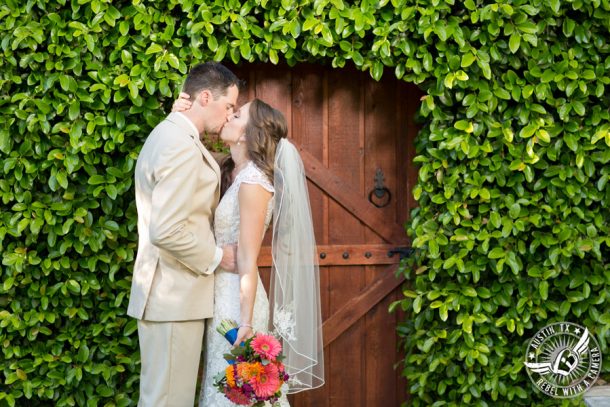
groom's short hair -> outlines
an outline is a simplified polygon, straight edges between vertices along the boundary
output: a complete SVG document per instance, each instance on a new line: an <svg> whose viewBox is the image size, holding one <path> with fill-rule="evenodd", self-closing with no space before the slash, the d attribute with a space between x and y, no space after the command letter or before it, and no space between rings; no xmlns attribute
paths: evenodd
<svg viewBox="0 0 610 407"><path fill-rule="evenodd" d="M183 91L189 94L192 100L201 91L206 89L210 91L215 98L226 95L228 88L234 85L240 88L241 82L233 72L220 63L214 62L205 62L192 68L188 74L183 87Z"/></svg>

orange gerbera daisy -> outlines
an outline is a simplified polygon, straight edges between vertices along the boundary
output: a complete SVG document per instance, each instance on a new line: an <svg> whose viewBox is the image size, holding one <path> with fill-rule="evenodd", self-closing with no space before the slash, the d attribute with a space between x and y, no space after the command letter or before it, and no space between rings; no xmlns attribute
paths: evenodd
<svg viewBox="0 0 610 407"><path fill-rule="evenodd" d="M256 362L250 363L245 362L237 364L237 371L238 375L242 378L244 382L249 382L252 378L257 377L264 372L264 367L260 362Z"/></svg>
<svg viewBox="0 0 610 407"><path fill-rule="evenodd" d="M235 374L235 372L234 365L230 365L226 368L225 373L227 380L227 385L231 387L236 387Z"/></svg>

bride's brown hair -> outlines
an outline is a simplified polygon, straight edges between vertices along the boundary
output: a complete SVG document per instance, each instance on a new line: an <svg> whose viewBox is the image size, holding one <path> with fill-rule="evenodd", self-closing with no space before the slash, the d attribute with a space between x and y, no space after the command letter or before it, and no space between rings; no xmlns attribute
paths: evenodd
<svg viewBox="0 0 610 407"><path fill-rule="evenodd" d="M281 139L287 137L287 124L284 115L278 110L259 99L254 99L251 103L249 109L249 119L245 129L245 135L248 158L267 176L269 182L273 184L273 177L276 148ZM231 173L235 166L232 158L229 154L221 163L222 176L221 181L221 196L231 184Z"/></svg>

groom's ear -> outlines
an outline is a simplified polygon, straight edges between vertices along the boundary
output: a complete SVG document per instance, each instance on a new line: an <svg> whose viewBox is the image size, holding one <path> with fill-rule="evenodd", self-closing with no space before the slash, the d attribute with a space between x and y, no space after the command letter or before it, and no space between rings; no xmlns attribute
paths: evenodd
<svg viewBox="0 0 610 407"><path fill-rule="evenodd" d="M203 107L205 107L209 102L213 100L213 99L212 95L210 91L206 89L204 89L198 94L197 98L197 102Z"/></svg>

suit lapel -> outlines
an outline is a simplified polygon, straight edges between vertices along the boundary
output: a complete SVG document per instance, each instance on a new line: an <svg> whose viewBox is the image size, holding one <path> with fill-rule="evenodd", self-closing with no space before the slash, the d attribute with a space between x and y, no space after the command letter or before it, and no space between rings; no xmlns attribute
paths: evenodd
<svg viewBox="0 0 610 407"><path fill-rule="evenodd" d="M198 147L202 153L204 157L217 175L220 183L220 175L221 171L219 166L217 162L211 154L205 147L201 142L198 135L194 138L195 143Z"/></svg>
<svg viewBox="0 0 610 407"><path fill-rule="evenodd" d="M183 130L190 136L194 143L200 150L204 158L215 173L217 177L220 186L221 173L219 165L209 151L205 147L201 142L199 136L194 130L192 125L186 121L186 117L180 114L175 113L171 113L166 119L179 126Z"/></svg>

